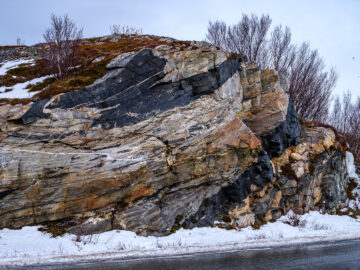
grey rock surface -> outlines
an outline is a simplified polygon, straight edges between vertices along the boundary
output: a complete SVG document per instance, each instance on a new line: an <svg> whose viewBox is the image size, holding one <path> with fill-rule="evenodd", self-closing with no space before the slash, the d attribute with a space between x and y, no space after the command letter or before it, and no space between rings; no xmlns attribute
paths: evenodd
<svg viewBox="0 0 360 270"><path fill-rule="evenodd" d="M195 43L186 50L163 46L120 55L110 62L107 74L88 87L27 105L0 105L0 151L1 155L0 188L0 228L19 228L26 225L52 223L71 232L80 229L86 233L117 229L131 230L141 234L165 235L181 227L212 226L217 220L226 227L237 228L277 219L292 208L304 212L313 209L321 209L326 212L333 212L347 205L346 187L347 179L341 150L335 147L337 140L333 130L320 127L301 127L287 92L287 86L274 70L262 70L245 60L203 43Z"/></svg>

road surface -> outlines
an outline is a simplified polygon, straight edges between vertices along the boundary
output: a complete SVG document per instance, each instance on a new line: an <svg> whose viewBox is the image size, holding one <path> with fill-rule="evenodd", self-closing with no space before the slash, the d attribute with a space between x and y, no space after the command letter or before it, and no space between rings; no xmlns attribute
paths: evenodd
<svg viewBox="0 0 360 270"><path fill-rule="evenodd" d="M131 259L85 261L74 263L63 263L46 265L7 267L3 269L11 269L22 270L27 269L32 270L45 269L49 270L70 269L103 270L120 270L124 269L129 270L173 270L178 269L211 270L244 269L248 270L257 269L304 269L308 270L313 269L319 270L326 269L334 269L338 270L345 269L360 269L360 240L352 240L348 241L326 242L322 243L262 249L253 249L216 253L195 254L183 256Z"/></svg>

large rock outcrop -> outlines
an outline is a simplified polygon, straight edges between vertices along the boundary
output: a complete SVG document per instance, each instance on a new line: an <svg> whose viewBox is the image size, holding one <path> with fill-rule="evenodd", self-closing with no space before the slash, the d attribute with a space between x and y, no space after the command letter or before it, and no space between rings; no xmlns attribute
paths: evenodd
<svg viewBox="0 0 360 270"><path fill-rule="evenodd" d="M347 205L346 187L347 180L343 154L332 129L313 126L302 127L287 93L286 82L272 70L262 70L238 56L226 53L207 44L196 43L186 50L163 45L156 48L121 54L108 64L108 73L89 87L27 105L4 105L0 107L1 134L0 205L0 228L15 228L52 221L74 231L80 225L87 232L121 229L131 230L144 234L166 234L179 227L209 226L221 220L227 226L242 227L278 218L289 210L295 208L302 212L317 208L331 213Z"/></svg>

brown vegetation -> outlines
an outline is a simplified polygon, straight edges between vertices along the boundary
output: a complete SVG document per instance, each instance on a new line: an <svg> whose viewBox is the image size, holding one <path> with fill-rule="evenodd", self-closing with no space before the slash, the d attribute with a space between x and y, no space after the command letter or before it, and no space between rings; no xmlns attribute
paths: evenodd
<svg viewBox="0 0 360 270"><path fill-rule="evenodd" d="M16 48L27 47L26 45L8 45L4 46L0 46L0 50L8 49L12 48Z"/></svg>
<svg viewBox="0 0 360 270"><path fill-rule="evenodd" d="M35 78L38 78L49 74L49 72L47 68L46 67L46 63L42 60L37 60L34 65L28 64L22 64L15 68L8 70L6 74L2 76L0 76L0 86L5 86L10 87L18 83L22 83L31 80Z"/></svg>
<svg viewBox="0 0 360 270"><path fill-rule="evenodd" d="M29 103L30 101L31 103L31 100L27 98L16 98L12 99L4 98L0 98L0 102L1 106L3 104L8 104L12 105L21 104L25 105Z"/></svg>
<svg viewBox="0 0 360 270"><path fill-rule="evenodd" d="M129 37L125 37L113 42L107 40L100 42L96 39L92 39L92 43L79 46L79 68L74 69L71 74L61 79L53 81L49 81L49 84L43 88L43 90L36 94L33 98L43 99L51 97L58 94L76 90L89 85L93 83L95 80L104 76L107 71L106 66L113 58L122 53L140 50L144 48L153 48L162 44L168 44L165 42L159 41L159 39L136 39ZM189 45L185 42L179 42L176 46L184 47ZM37 91L40 87L39 85L34 85L33 89L37 87ZM96 59L103 59L99 61L93 61Z"/></svg>
<svg viewBox="0 0 360 270"><path fill-rule="evenodd" d="M84 39L79 46L78 51L78 60L77 64L79 67L71 70L65 77L57 79L53 78L49 78L37 84L28 86L29 92L40 91L33 96L32 100L40 100L52 97L58 94L76 90L91 84L97 79L102 77L107 71L106 66L113 58L122 53L140 50L144 48L154 48L159 45L170 45L182 48L189 47L191 42L185 41L175 41L170 44L166 41L161 40L161 37L153 37L148 38L143 36L133 37L124 34L120 39L113 41L109 38L105 39L101 38ZM26 81L43 76L51 74L51 70L47 69L46 63L42 60L37 60L33 66L29 65L22 65L17 68L9 70L4 76L0 76L0 86L11 86L17 83ZM25 104L29 103L31 99L0 99L1 103L19 104L17 103ZM16 74L23 75L15 78L11 76ZM94 61L96 59L101 61Z"/></svg>
<svg viewBox="0 0 360 270"><path fill-rule="evenodd" d="M337 140L346 151L347 147L347 141L345 137L342 133L339 132L337 128L331 125L319 122L309 121L303 120L305 119L300 119L301 123L303 127L322 127L330 129L333 131Z"/></svg>

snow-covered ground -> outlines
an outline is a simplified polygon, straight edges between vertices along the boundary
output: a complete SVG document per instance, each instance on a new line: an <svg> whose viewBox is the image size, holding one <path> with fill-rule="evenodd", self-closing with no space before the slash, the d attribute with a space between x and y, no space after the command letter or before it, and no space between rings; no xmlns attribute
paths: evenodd
<svg viewBox="0 0 360 270"><path fill-rule="evenodd" d="M354 157L352 153L348 152L346 152L346 160L347 172L349 176L350 177L357 183L357 187L352 191L353 194L355 199L349 201L349 208L356 211L356 210L360 210L360 179L358 175L356 173L356 168L354 162Z"/></svg>
<svg viewBox="0 0 360 270"><path fill-rule="evenodd" d="M239 230L228 230L217 228L197 228L190 230L181 229L172 235L161 237L144 237L128 231L110 231L95 235L81 237L80 242L76 242L76 235L66 234L62 237L52 238L50 234L37 231L38 227L25 227L20 230L14 230L4 229L0 231L0 265L44 263L85 259L108 258L123 258L130 257L176 255L198 252L223 251L228 250L265 247L314 242L319 241L353 239L360 237L360 220L345 216L323 215L318 212L311 212L300 216L300 225L296 227L288 225L290 213L273 223L269 223L256 230L250 227Z"/></svg>
<svg viewBox="0 0 360 270"><path fill-rule="evenodd" d="M38 78L37 78L21 83L16 84L12 86L7 87L5 86L0 87L0 98L30 98L37 92L30 92L29 94L28 89L25 88L30 84L35 84L41 82L47 78L52 77L52 75L47 75L49 76L45 76ZM8 70L15 68L22 64L27 64L34 65L36 60L32 59L18 59L18 60L3 62L5 63L0 63L0 76L5 75ZM12 90L7 92L4 91L8 89Z"/></svg>
<svg viewBox="0 0 360 270"><path fill-rule="evenodd" d="M35 61L34 59L27 59L21 58L23 59L12 60L14 61L9 61L1 63L0 64L0 76L5 75L8 70L18 67L21 64L29 64L33 65Z"/></svg>
<svg viewBox="0 0 360 270"><path fill-rule="evenodd" d="M28 89L25 88L30 84L35 84L41 82L47 78L53 77L51 76L53 75L48 75L42 77L33 79L25 82L23 83L19 83L9 87L5 87L5 86L0 87L0 98L31 98L37 92L28 92ZM5 89L12 89L12 91L6 92L5 93Z"/></svg>
<svg viewBox="0 0 360 270"><path fill-rule="evenodd" d="M180 229L175 233L165 237L143 236L138 236L133 232L117 230L91 235L78 237L72 234L66 234L61 237L53 238L50 234L38 231L39 226L24 227L20 230L12 230L6 229L0 230L0 265L31 264L81 260L88 259L121 258L148 256L178 255L199 252L211 252L241 249L270 247L295 244L308 243L319 241L330 241L360 238L360 218L355 219L347 216L330 215L312 211L300 216L290 212L273 223L269 223L256 230L251 227L244 228L240 230L228 230L217 228L195 228L191 230ZM353 161L351 154L347 154L347 168L350 176L352 172ZM354 171L354 177L358 178Z"/></svg>

